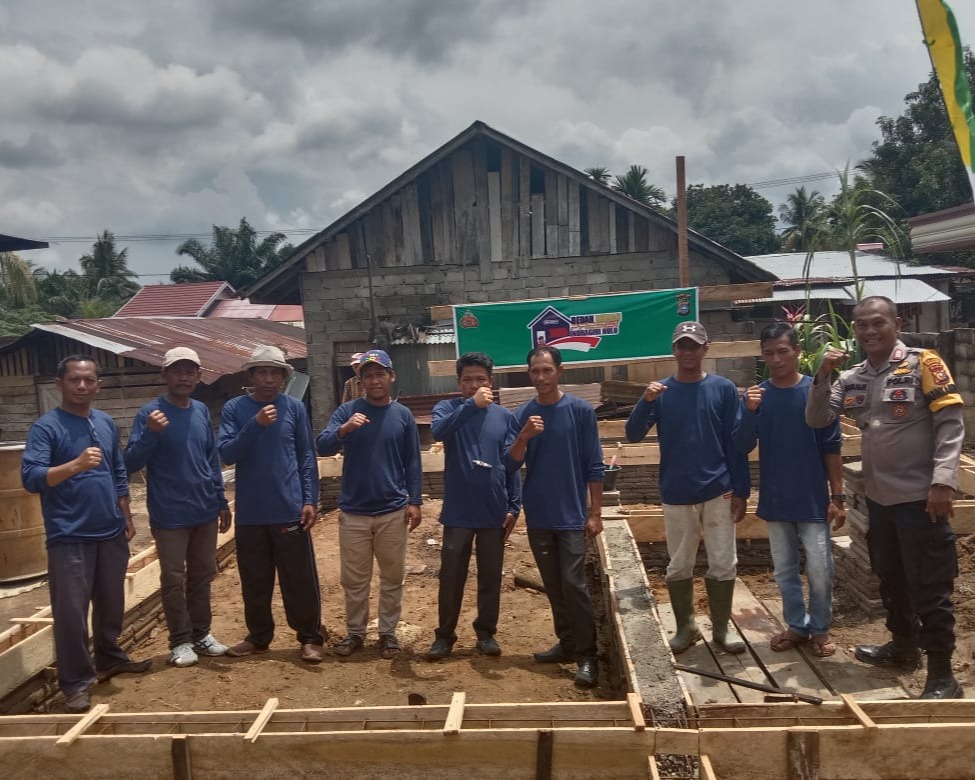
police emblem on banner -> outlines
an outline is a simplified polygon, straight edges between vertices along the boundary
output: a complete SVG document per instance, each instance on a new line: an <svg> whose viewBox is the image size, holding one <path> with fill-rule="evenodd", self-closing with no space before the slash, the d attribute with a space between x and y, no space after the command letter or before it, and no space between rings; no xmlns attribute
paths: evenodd
<svg viewBox="0 0 975 780"><path fill-rule="evenodd" d="M675 296L677 308L677 314L680 316L687 316L690 314L691 296L689 293L680 293Z"/></svg>
<svg viewBox="0 0 975 780"><path fill-rule="evenodd" d="M460 327L467 329L477 328L479 326L479 322L476 316L471 311L466 311L459 320Z"/></svg>

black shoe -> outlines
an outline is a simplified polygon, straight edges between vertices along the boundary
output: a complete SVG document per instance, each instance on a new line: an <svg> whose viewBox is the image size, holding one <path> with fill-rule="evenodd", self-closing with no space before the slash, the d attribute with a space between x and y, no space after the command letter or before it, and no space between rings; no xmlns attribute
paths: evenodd
<svg viewBox="0 0 975 780"><path fill-rule="evenodd" d="M437 638L425 654L425 658L432 661L444 659L452 653L452 645L442 638Z"/></svg>
<svg viewBox="0 0 975 780"><path fill-rule="evenodd" d="M73 714L79 714L89 711L91 704L90 696L87 690L83 690L65 697L65 708L68 713Z"/></svg>
<svg viewBox="0 0 975 780"><path fill-rule="evenodd" d="M566 663L574 660L572 653L568 652L561 643L557 643L549 649L545 651L533 654L534 660L539 663Z"/></svg>
<svg viewBox="0 0 975 780"><path fill-rule="evenodd" d="M950 699L964 699L964 691L952 674L945 677L934 677L929 675L926 682L924 690L919 699L929 699L933 700Z"/></svg>
<svg viewBox="0 0 975 780"><path fill-rule="evenodd" d="M911 646L895 641L891 641L883 645L862 645L856 646L854 654L856 659L867 664L884 667L895 667L909 669L917 669L921 661L921 651L915 646Z"/></svg>
<svg viewBox="0 0 975 780"><path fill-rule="evenodd" d="M579 663L578 669L574 679L575 685L582 687L591 688L596 686L598 682L598 665L596 660L592 659L587 659Z"/></svg>
<svg viewBox="0 0 975 780"><path fill-rule="evenodd" d="M481 654L488 656L500 656L502 651L500 646L493 636L487 636L477 640L477 648Z"/></svg>

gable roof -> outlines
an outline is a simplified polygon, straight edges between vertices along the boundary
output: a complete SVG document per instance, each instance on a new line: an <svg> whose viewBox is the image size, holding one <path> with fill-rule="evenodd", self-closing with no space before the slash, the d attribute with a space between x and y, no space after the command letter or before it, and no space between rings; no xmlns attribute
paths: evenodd
<svg viewBox="0 0 975 780"><path fill-rule="evenodd" d="M178 345L194 349L202 359L202 382L210 385L222 376L238 373L257 346L271 344L283 347L290 361L307 357L304 328L258 319L167 318L113 318L77 320L35 324L29 333L0 348L0 354L16 350L37 339L42 333L51 333L126 358L161 367L165 352Z"/></svg>
<svg viewBox="0 0 975 780"><path fill-rule="evenodd" d="M313 251L419 176L478 136L487 138L539 164L564 175L572 181L647 218L652 222L676 233L677 225L675 220L604 185L600 184L587 175L496 130L481 121L476 122L427 156L327 227L298 246L287 260L240 292L242 296L264 300L272 299L289 285L293 284L292 278L300 272L302 262L306 255ZM765 271L736 253L696 232L688 229L689 245L734 267L748 279L765 282L771 278Z"/></svg>
<svg viewBox="0 0 975 780"><path fill-rule="evenodd" d="M161 284L144 286L115 313L115 317L183 316L190 317L204 316L214 301L221 297L235 296L234 289L226 281L210 281L206 282L179 284Z"/></svg>

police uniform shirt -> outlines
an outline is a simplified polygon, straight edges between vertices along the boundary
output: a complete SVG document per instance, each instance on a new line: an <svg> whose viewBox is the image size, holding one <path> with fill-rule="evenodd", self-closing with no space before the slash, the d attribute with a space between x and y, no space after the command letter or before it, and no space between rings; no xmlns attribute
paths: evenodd
<svg viewBox="0 0 975 780"><path fill-rule="evenodd" d="M876 368L866 360L843 372L831 387L825 382L815 383L808 398L806 418L811 427L824 427L841 413L851 417L862 432L861 448L866 496L883 506L925 500L933 483L957 488L957 472L964 436L962 413L963 401L945 364L937 351L907 347L898 340L888 360Z"/></svg>

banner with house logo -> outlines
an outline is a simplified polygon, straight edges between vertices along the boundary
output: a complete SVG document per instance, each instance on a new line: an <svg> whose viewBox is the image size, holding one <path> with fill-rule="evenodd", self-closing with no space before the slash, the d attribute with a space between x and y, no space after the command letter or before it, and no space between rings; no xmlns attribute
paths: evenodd
<svg viewBox="0 0 975 780"><path fill-rule="evenodd" d="M535 346L546 345L559 347L564 364L630 360L671 356L671 335L680 322L698 319L698 288L683 288L618 294L511 302L459 305L453 307L457 354L476 351L490 355L499 369L524 366L527 353Z"/></svg>

